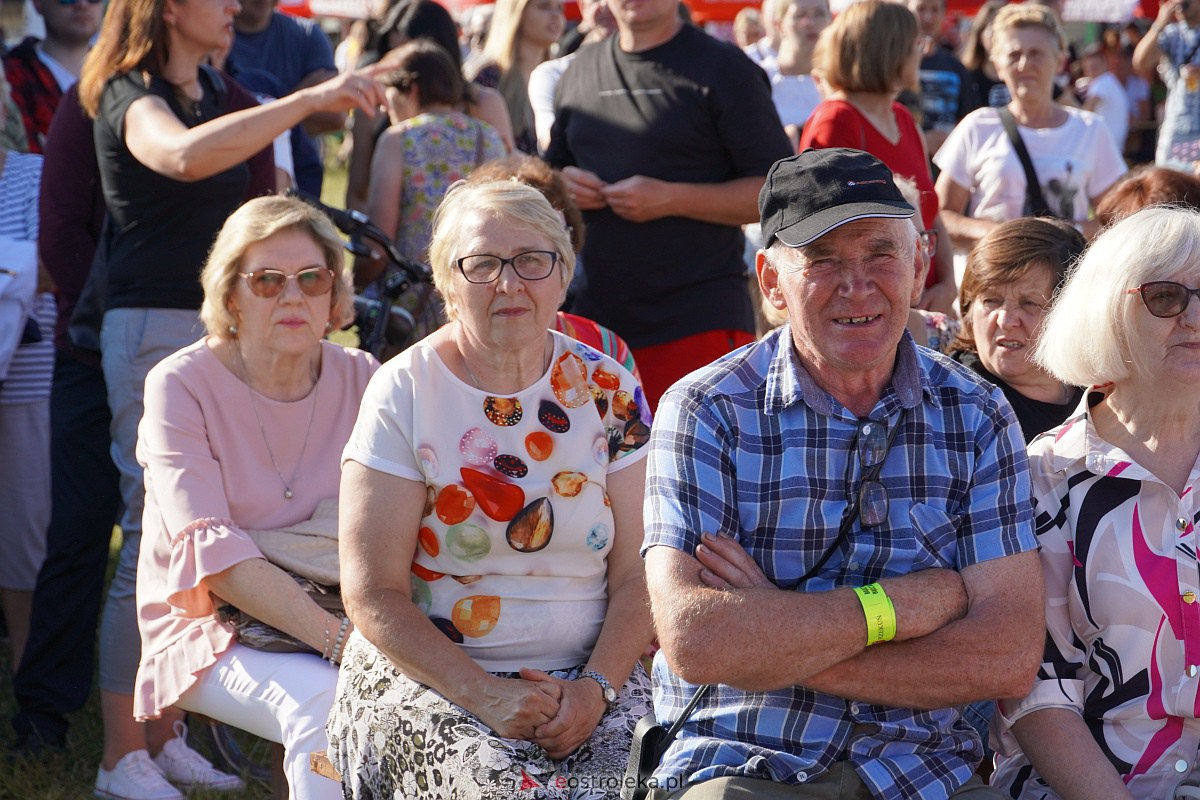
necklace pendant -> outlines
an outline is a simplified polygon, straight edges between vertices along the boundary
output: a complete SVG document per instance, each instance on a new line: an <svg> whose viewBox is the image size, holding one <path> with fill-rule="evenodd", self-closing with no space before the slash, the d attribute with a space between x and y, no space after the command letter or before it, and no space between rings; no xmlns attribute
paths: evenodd
<svg viewBox="0 0 1200 800"><path fill-rule="evenodd" d="M285 488L283 495L284 499L289 499L287 500L293 499L294 495L293 491L289 488Z"/></svg>

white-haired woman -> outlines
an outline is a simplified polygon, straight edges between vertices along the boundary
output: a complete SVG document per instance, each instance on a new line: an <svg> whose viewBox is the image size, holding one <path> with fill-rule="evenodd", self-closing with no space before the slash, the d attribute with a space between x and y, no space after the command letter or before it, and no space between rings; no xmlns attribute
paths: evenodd
<svg viewBox="0 0 1200 800"><path fill-rule="evenodd" d="M201 314L208 336L161 361L147 376L137 453L147 482L143 537L137 573L138 615L142 644L134 702L137 719L153 719L173 705L210 716L285 746L284 767L292 798L340 798L338 785L309 771L308 753L326 748L324 725L332 702L338 663L350 625L319 606L284 570L267 561L246 531L284 528L310 519L322 501L338 497L339 460L368 381L378 365L370 355L323 341L325 334L352 317L353 294L343 265L341 240L327 218L296 199L272 197L254 199L232 214L219 233L201 277L205 293ZM216 610L226 603L308 645L315 654L263 652L240 644Z"/></svg>
<svg viewBox="0 0 1200 800"><path fill-rule="evenodd" d="M1045 321L1034 357L1048 372L1065 384L1089 387L1074 417L1030 443L1030 457L1047 599L1047 640L1044 660L1029 696L999 703L1001 743L993 782L1015 798L1136 798L1148 800L1199 796L1192 777L1193 794L1177 795L1174 789L1195 769L1200 741L1200 577L1196 523L1200 502L1200 301L1200 213L1154 206L1128 217L1101 233L1074 271Z"/></svg>
<svg viewBox="0 0 1200 800"><path fill-rule="evenodd" d="M613 360L550 329L573 272L575 256L560 217L536 188L505 181L453 188L436 214L430 256L435 279L451 322L385 365L370 385L344 458L341 498L342 591L357 631L350 637L329 732L331 760L342 774L347 797L512 798L536 784L539 797L616 797L636 721L649 707L649 680L637 660L652 636L639 549L646 445L651 417L637 381Z"/></svg>
<svg viewBox="0 0 1200 800"><path fill-rule="evenodd" d="M561 0L498 0L484 49L479 57L470 59L464 66L464 73L469 81L500 90L508 107L516 147L523 152L536 155L538 151L534 116L528 93L529 78L534 68L550 57L550 49L563 32L565 21Z"/></svg>

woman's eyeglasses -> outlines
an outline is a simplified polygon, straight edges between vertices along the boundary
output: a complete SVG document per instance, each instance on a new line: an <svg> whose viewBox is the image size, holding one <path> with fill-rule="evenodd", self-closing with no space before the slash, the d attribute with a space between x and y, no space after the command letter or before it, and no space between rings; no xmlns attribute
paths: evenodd
<svg viewBox="0 0 1200 800"><path fill-rule="evenodd" d="M1138 287L1127 290L1127 294L1140 294L1146 307L1152 315L1161 318L1169 318L1181 315L1186 309L1193 294L1200 298L1200 288L1194 289L1173 281L1156 281L1145 283Z"/></svg>
<svg viewBox="0 0 1200 800"><path fill-rule="evenodd" d="M246 281L252 293L256 296L264 298L272 298L281 294L289 280L295 280L301 292L309 297L318 297L328 293L332 290L334 282L334 272L328 268L315 266L303 269L294 274L289 274L273 269L261 269L246 273L239 273Z"/></svg>
<svg viewBox="0 0 1200 800"><path fill-rule="evenodd" d="M505 265L509 265L521 279L533 281L545 279L551 274L557 262L558 253L553 251L533 250L516 254L509 259L489 254L476 254L459 258L456 263L460 271L468 282L479 284L491 283L499 278Z"/></svg>

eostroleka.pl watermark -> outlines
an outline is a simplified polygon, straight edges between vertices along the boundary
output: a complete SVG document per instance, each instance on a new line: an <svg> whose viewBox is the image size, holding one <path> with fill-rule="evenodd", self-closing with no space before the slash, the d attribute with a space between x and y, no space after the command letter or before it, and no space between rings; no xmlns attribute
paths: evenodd
<svg viewBox="0 0 1200 800"><path fill-rule="evenodd" d="M623 775L602 775L598 774L566 775L557 773L541 778L522 770L521 775L520 792L527 793L547 789L615 792L625 788L633 789L637 787L675 791L683 787L683 776L673 776L660 781L653 778L641 779Z"/></svg>

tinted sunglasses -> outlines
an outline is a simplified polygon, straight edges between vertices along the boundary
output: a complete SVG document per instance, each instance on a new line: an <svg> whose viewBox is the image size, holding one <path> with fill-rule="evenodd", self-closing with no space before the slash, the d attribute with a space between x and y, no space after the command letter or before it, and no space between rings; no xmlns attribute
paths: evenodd
<svg viewBox="0 0 1200 800"><path fill-rule="evenodd" d="M856 496L852 493L852 503L856 504L863 527L876 527L888 518L889 498L886 488L878 479L878 469L885 460L891 443L886 423L868 419L858 422L855 451L861 466L863 479ZM845 483L850 486L849 473L852 462L851 458Z"/></svg>
<svg viewBox="0 0 1200 800"><path fill-rule="evenodd" d="M58 0L59 5L66 6L71 6L76 5L79 0ZM94 5L102 3L105 0L82 0L89 5Z"/></svg>
<svg viewBox="0 0 1200 800"><path fill-rule="evenodd" d="M1138 287L1127 290L1128 294L1140 294L1146 307L1152 315L1161 318L1170 318L1180 315L1186 310L1192 295L1200 296L1200 288L1194 289L1173 281L1156 281L1145 283Z"/></svg>
<svg viewBox="0 0 1200 800"><path fill-rule="evenodd" d="M301 270L293 275L274 269L262 269L247 273L239 273L246 281L252 293L258 297L272 298L281 294L289 280L295 280L300 291L307 296L316 297L329 293L333 289L334 279L334 272L326 267L312 266Z"/></svg>

